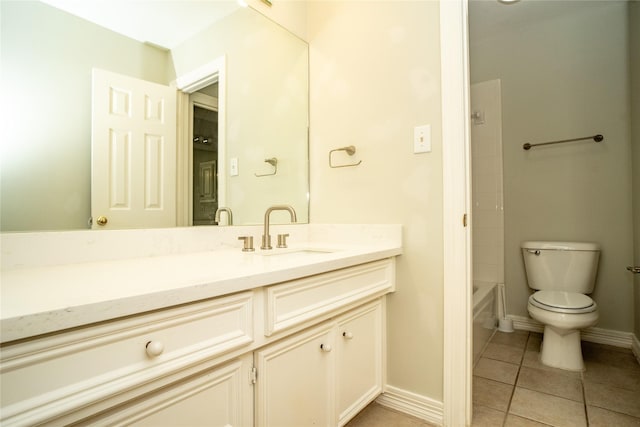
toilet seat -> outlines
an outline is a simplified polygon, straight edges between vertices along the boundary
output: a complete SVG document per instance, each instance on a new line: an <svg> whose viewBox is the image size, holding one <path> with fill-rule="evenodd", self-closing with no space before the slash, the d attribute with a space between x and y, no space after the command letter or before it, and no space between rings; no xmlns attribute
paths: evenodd
<svg viewBox="0 0 640 427"><path fill-rule="evenodd" d="M562 313L571 313L575 314L592 312L597 309L597 305L591 298L586 295L574 292L556 291L537 291L529 297L529 303L539 308L553 312Z"/></svg>

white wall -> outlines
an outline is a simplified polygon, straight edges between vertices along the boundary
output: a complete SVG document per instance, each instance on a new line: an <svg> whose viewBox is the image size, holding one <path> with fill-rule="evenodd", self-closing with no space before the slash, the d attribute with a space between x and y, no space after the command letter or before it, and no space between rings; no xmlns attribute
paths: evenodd
<svg viewBox="0 0 640 427"><path fill-rule="evenodd" d="M0 146L2 211L0 215L2 231L86 229L90 215L91 97L91 68L96 67L159 83L168 83L174 76L169 57L166 53L98 26L39 2L31 1L1 1L1 81L3 126Z"/></svg>
<svg viewBox="0 0 640 427"><path fill-rule="evenodd" d="M632 261L631 172L627 2L522 2L507 6L494 2L473 2L471 8L471 82L500 78L502 82L505 204L505 276L509 314L527 316L526 304L529 293L519 246L522 240L546 240L595 241L602 245L602 253L594 297L600 309L599 327L630 332L633 328L632 279L624 268ZM585 142L542 147L524 151L521 144L579 137L598 133L605 135L604 143ZM490 34L475 34L473 22L490 4L495 6L491 16L502 20L503 25L493 25ZM546 15L545 20L525 19L518 22L515 15L526 7L532 16Z"/></svg>
<svg viewBox="0 0 640 427"><path fill-rule="evenodd" d="M403 225L404 253L398 260L397 277L397 292L388 298L388 384L442 401L443 351L443 280L442 175L439 22L439 2L411 1L360 2L346 1L315 1L308 4L308 38L310 43L311 109L311 219L313 223L398 223ZM358 149L353 159L363 163L353 168L331 169L328 164L329 150L353 144ZM433 149L432 153L412 154L413 126L431 123Z"/></svg>

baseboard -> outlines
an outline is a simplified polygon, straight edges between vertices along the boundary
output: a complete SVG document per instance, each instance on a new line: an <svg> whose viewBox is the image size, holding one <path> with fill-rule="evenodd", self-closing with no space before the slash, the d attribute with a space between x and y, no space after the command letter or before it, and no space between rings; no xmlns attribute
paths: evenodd
<svg viewBox="0 0 640 427"><path fill-rule="evenodd" d="M632 351L636 358L639 364L640 362L640 340L634 334L632 337Z"/></svg>
<svg viewBox="0 0 640 427"><path fill-rule="evenodd" d="M581 339L584 341L610 345L619 347L632 349L634 343L633 340L637 340L631 332L625 332L605 329L594 327L581 330ZM514 328L516 329L542 333L544 328L542 324L528 317L512 315L507 316L513 320ZM638 349L636 354L640 354L640 346Z"/></svg>
<svg viewBox="0 0 640 427"><path fill-rule="evenodd" d="M387 385L384 393L377 398L376 402L383 406L405 413L424 420L428 422L439 426L443 426L443 403L439 401L411 392L395 387Z"/></svg>
<svg viewBox="0 0 640 427"><path fill-rule="evenodd" d="M542 333L544 328L542 324L534 320L527 317L520 316L514 315L508 315L507 317L513 321L514 329L519 330L524 330L526 331Z"/></svg>

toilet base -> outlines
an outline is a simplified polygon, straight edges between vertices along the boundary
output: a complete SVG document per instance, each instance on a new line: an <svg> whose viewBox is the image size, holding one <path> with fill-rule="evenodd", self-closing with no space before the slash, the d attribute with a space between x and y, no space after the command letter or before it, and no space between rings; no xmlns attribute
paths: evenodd
<svg viewBox="0 0 640 427"><path fill-rule="evenodd" d="M554 328L553 326L545 325L541 353L541 363L547 366L562 369L574 371L584 371L584 365L581 347L580 330L562 330Z"/></svg>

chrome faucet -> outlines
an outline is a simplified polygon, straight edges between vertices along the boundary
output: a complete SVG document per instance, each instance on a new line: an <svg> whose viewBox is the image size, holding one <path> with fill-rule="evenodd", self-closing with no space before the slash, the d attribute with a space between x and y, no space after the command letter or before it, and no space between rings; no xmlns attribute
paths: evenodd
<svg viewBox="0 0 640 427"><path fill-rule="evenodd" d="M233 218L231 209L227 207L219 207L216 211L214 221L219 225L221 217L221 212L226 212L227 214L228 220L228 224L226 225L233 225Z"/></svg>
<svg viewBox="0 0 640 427"><path fill-rule="evenodd" d="M264 232L263 230L261 249L266 250L272 249L271 242L271 237L269 233L269 218L272 211L280 210L284 210L289 212L291 217L291 222L296 224L297 220L296 212L293 207L289 205L275 205L268 208L265 213L264 220Z"/></svg>

